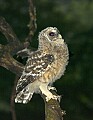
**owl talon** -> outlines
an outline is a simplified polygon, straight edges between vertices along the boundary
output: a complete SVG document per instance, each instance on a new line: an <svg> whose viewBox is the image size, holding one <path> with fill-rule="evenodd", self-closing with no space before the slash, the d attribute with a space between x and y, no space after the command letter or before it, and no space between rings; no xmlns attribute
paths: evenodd
<svg viewBox="0 0 93 120"><path fill-rule="evenodd" d="M58 95L58 99L57 99L59 102L60 103L62 96Z"/></svg>
<svg viewBox="0 0 93 120"><path fill-rule="evenodd" d="M46 99L47 102L52 99L57 100L60 102L61 98L62 97L58 95L58 96L52 94L52 96L47 96Z"/></svg>

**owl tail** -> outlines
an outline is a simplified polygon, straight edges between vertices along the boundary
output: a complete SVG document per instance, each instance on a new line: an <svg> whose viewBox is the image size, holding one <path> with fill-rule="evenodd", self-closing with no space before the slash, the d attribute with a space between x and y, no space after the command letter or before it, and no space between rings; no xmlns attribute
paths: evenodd
<svg viewBox="0 0 93 120"><path fill-rule="evenodd" d="M21 103L25 104L29 102L31 99L33 95L33 93L30 93L28 89L26 88L24 89L19 93L17 94L15 99L15 103Z"/></svg>

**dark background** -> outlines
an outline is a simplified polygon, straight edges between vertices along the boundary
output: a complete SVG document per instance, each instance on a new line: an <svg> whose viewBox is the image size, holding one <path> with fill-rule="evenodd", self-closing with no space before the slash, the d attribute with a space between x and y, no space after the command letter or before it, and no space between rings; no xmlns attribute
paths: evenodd
<svg viewBox="0 0 93 120"><path fill-rule="evenodd" d="M69 49L73 55L70 57L69 64L67 67L65 74L60 80L56 81L54 85L55 85L58 91L58 94L62 94L61 107L65 110L67 114L64 116L64 120L93 120L93 65L93 0L35 0L34 2L36 6L37 10L37 25L38 27L32 43L31 45L36 48L37 48L38 42L37 40L38 34L41 30L49 26L54 26L58 28L62 35L68 45ZM26 36L27 36L28 32L28 30L27 25L29 21L28 10L28 4L27 0L0 0L0 16L1 16L5 17L8 23L10 24L20 40L23 41ZM2 67L0 67L0 120L10 120L12 119L10 111L10 99L13 86L14 85L15 75ZM29 103L25 105L21 104L16 104L16 106L17 120L44 120L44 103L40 95L35 95ZM0 43L2 44L6 44L6 38L0 32Z"/></svg>

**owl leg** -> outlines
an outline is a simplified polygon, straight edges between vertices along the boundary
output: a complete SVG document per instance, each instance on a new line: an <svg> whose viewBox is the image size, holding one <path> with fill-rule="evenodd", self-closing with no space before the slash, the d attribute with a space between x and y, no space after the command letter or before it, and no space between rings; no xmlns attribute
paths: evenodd
<svg viewBox="0 0 93 120"><path fill-rule="evenodd" d="M55 90L57 93L57 89L55 87L49 86L48 85L48 89L51 90Z"/></svg>
<svg viewBox="0 0 93 120"><path fill-rule="evenodd" d="M53 95L48 89L48 88L47 84L43 83L45 84L40 85L40 87L39 87L43 95L44 94L46 96L46 100L47 102L51 99L59 100L60 98L60 96Z"/></svg>

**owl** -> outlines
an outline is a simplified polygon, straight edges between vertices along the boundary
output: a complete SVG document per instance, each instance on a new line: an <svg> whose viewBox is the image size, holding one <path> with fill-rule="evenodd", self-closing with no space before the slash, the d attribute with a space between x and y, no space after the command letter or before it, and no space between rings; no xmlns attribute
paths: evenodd
<svg viewBox="0 0 93 120"><path fill-rule="evenodd" d="M44 94L42 95L44 95L47 102L51 99L55 99L57 100L61 97L59 96L54 95L49 91L51 90L55 90L55 87L53 87L53 83L57 80L63 75L66 68L67 63L68 65L69 54L67 45L62 37L60 33L56 27L47 27L46 29L42 30L39 34L38 38L39 42L38 48L36 51L32 52L28 52L28 58L25 66L21 76L19 80L18 81L16 88L16 93L15 102L20 103L28 103L31 99L34 93ZM25 50L27 50L26 48Z"/></svg>

